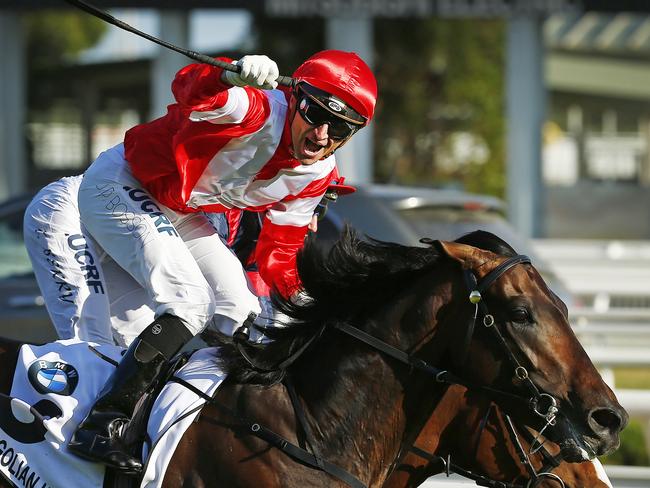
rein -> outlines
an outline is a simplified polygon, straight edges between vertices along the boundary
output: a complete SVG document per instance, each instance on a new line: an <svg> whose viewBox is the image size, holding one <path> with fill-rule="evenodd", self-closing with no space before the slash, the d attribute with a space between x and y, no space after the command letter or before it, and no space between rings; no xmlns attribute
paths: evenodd
<svg viewBox="0 0 650 488"><path fill-rule="evenodd" d="M450 454L444 457L424 450L414 445L410 447L409 451L422 458L441 467L441 471L449 477L452 472L472 480L478 485L493 488L534 488L545 479L551 479L557 482L559 488L566 488L564 481L551 471L559 465L558 459L547 451L542 445L533 452L532 449L527 453L520 441L520 436L510 416L505 414L505 423L508 434L521 463L528 473L529 478L522 484L494 480L486 476L475 473L452 462ZM476 457L481 437L490 415L494 410L494 404L490 404L482 420L474 450L474 456ZM529 455L539 453L543 460L543 464L539 471L535 470ZM532 436L528 430L524 429L524 435L532 446L537 438Z"/></svg>

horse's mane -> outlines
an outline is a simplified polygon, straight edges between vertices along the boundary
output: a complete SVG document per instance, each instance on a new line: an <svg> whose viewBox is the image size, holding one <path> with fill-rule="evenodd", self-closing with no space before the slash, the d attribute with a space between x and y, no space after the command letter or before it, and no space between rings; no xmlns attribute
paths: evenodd
<svg viewBox="0 0 650 488"><path fill-rule="evenodd" d="M268 329L265 334L272 340L266 344L245 346L249 356L254 358L256 369L244 359L231 340L221 337L223 344L218 355L221 368L237 381L267 384L272 384L281 380L285 372L272 369L294 352L323 333L327 327L339 322L367 316L423 274L430 271L440 260L440 253L435 246L421 247L408 246L371 239L361 239L352 228L346 227L338 240L328 252L324 251L312 237L307 240L297 259L297 268L305 293L309 298L299 304L283 299L277 294L272 295L274 306L289 318L289 322ZM514 250L504 241L492 234L484 231L476 231L459 238L459 242L506 255L514 254Z"/></svg>

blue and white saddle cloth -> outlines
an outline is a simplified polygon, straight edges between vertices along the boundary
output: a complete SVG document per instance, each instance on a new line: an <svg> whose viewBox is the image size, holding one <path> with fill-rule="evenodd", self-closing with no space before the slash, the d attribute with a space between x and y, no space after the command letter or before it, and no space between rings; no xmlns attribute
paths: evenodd
<svg viewBox="0 0 650 488"><path fill-rule="evenodd" d="M41 346L24 345L21 349L14 376L10 397L0 396L0 474L18 487L49 488L77 486L86 488L103 487L105 466L85 461L67 452L66 445L78 423L86 416L99 392L114 369L113 362L120 362L122 349L114 346L92 345L100 354L93 352L88 344L74 340L64 340ZM177 382L170 382L163 389L153 406L147 429L151 445L145 445L143 455L146 462L141 488L156 488L161 486L166 468L182 435L199 414L206 400ZM176 375L211 397L224 378L214 359L217 348L206 348L196 352Z"/></svg>

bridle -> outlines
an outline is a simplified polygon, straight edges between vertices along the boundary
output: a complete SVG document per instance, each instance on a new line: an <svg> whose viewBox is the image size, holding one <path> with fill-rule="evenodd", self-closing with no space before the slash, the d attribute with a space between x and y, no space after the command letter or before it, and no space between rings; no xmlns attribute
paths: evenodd
<svg viewBox="0 0 650 488"><path fill-rule="evenodd" d="M469 323L465 339L464 350L468 347L480 312L482 316L483 327L491 331L514 370L514 375L526 388L528 395L524 397L508 392L483 385L478 385L462 379L446 370L437 368L420 359L401 350L356 327L343 322L334 324L334 328L411 367L433 376L438 383L461 385L469 389L483 391L493 398L503 398L526 403L534 414L542 418L546 423L531 444L531 453L537 452L544 444L537 441L547 427L555 424L559 411L556 399L549 394L541 392L529 377L528 371L517 359L497 326L494 316L490 314L482 295L495 281L515 266L522 264L531 264L530 258L524 255L517 255L508 258L493 269L479 281L471 270L464 270L464 276L467 287L469 302L475 306L475 312ZM298 354L294 354L280 363L283 369L288 368L308 347L301 347ZM247 354L242 354L252 367L262 371L270 371L256 365L253 357ZM292 401L295 411L303 410L298 402ZM524 488L533 488L532 478ZM495 484L487 486L509 487L505 484ZM247 334L239 334L240 340L245 340ZM547 473L539 473L535 479L539 479L539 476L548 476ZM317 469L321 469L321 465L314 465ZM563 488L565 483L559 480ZM237 343L237 332L234 336ZM556 479L556 474L550 476Z"/></svg>
<svg viewBox="0 0 650 488"><path fill-rule="evenodd" d="M464 270L465 282L469 292L469 300L476 308L467 328L466 338L467 346L471 339L480 310L482 317L482 322L484 327L492 332L497 342L505 354L514 371L514 376L523 383L530 396L523 397L487 386L473 384L454 375L447 370L441 370L351 325L344 323L335 324L334 327L389 356L414 368L425 372L433 376L439 383L457 384L476 390L482 390L494 397L513 399L519 401L524 400L530 407L533 413L545 420L546 424L540 431L540 435L549 425L555 425L556 415L559 411L556 399L549 394L541 392L529 377L528 371L517 359L497 326L494 316L490 314L481 294L510 269L520 264L531 264L530 258L524 255L516 255L505 260L491 271L478 282L472 270Z"/></svg>
<svg viewBox="0 0 650 488"><path fill-rule="evenodd" d="M464 269L464 278L469 291L469 302L475 305L475 312L471 320L471 325L468 329L467 335L471 336L480 311L482 315L482 325L491 332L513 367L515 377L522 382L530 394L529 405L534 413L545 420L546 424L539 432L540 436L547 427L556 424L556 415L559 411L556 399L547 393L542 393L530 378L528 371L517 359L497 326L493 315L489 313L487 306L481 295L488 288L500 277L513 267L522 264L531 264L530 257L523 255L517 255L507 259L492 270L479 282L472 271ZM468 348L470 342L466 339L466 343Z"/></svg>
<svg viewBox="0 0 650 488"><path fill-rule="evenodd" d="M559 412L556 399L551 395L541 392L530 378L528 371L515 356L498 327L493 315L489 311L482 295L495 281L515 266L522 264L531 264L531 259L524 255L514 255L499 264L479 281L471 270L463 270L465 284L467 288L469 302L475 306L475 311L468 324L460 353L461 357L465 357L470 344L479 315L482 316L482 325L491 332L513 368L515 377L523 384L528 392L527 403L535 415L542 418L545 424L531 441L528 453L524 450L510 417L506 416L509 434L518 454L530 477L525 485L508 484L477 475L452 463L450 458L446 459L425 452L418 448L411 448L416 454L446 465L447 474L452 471L487 486L498 488L535 488L545 477L557 481L560 488L565 488L564 480L550 471L558 464L552 462L546 463L538 473L534 468L528 456L541 451L542 456L548 459L553 457L544 449L544 442L538 442L546 428L556 424L556 417ZM473 390L483 390L493 397L505 397L522 401L522 397L481 385L475 385L454 376L445 370L440 370L348 324L337 324L336 327L359 340L404 363L433 375L438 382L450 384L459 384Z"/></svg>

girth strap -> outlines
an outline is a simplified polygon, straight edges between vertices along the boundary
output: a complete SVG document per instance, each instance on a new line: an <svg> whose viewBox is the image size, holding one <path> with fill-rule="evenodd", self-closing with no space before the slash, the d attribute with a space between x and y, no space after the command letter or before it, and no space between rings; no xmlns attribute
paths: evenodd
<svg viewBox="0 0 650 488"><path fill-rule="evenodd" d="M304 410L293 385L289 377L285 377L284 382L285 387L289 395L294 411L305 436L305 443L310 448L316 459L319 463L319 467L323 469L322 461L323 462L322 457L316 447L312 431L307 421Z"/></svg>

